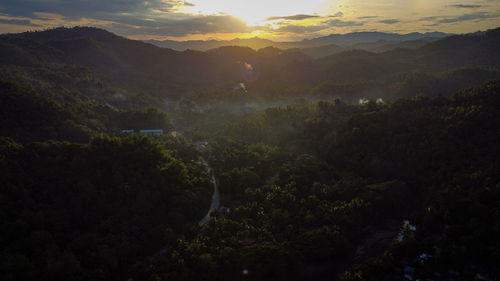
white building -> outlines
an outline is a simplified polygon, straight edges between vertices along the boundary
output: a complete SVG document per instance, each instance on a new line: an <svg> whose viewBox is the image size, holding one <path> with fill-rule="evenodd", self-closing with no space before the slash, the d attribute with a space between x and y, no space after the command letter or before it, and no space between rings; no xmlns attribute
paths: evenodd
<svg viewBox="0 0 500 281"><path fill-rule="evenodd" d="M140 133L147 136L159 136L163 135L163 130L161 129L150 129L148 130L139 130L139 134Z"/></svg>

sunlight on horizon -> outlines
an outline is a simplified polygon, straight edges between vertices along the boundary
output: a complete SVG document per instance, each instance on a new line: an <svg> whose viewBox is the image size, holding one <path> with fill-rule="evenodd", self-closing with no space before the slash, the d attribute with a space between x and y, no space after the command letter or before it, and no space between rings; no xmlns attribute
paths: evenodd
<svg viewBox="0 0 500 281"><path fill-rule="evenodd" d="M279 0L269 1L271 0L255 0L251 1L245 0L212 0L210 1L202 0L189 1L195 5L184 8L186 12L206 14L218 14L222 13L234 16L243 20L250 26L255 26L264 23L267 18L279 16L290 16L300 14L325 14L336 8L339 0L317 0L301 1Z"/></svg>

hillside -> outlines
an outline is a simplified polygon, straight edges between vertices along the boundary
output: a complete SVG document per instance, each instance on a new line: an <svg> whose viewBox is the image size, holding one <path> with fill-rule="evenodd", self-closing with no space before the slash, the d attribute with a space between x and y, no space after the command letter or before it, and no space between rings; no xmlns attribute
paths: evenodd
<svg viewBox="0 0 500 281"><path fill-rule="evenodd" d="M474 34L454 36L438 40L404 41L393 46L407 47L377 53L349 49L336 45L329 45L306 49L291 49L283 50L271 47L256 51L252 48L235 46L214 48L205 52L193 51L176 51L133 40L126 39L96 28L77 27L0 36L1 55L0 60L5 77L19 78L37 87L46 87L59 81L54 76L40 75L40 71L60 75L73 65L88 72L89 78L83 94L103 104L108 103L114 106L129 108L135 104L154 105L168 101L178 101L190 96L199 104L223 97L242 98L232 89L243 83L247 92L246 99L255 98L275 99L311 95L323 97L339 96L344 98L375 97L391 98L399 96L410 96L419 92L408 91L408 83L413 83L411 89L424 89L437 83L444 88L448 87L449 80L444 81L443 73L466 68L485 68L474 75L469 83L459 83L464 87L476 85L497 76L500 62L496 54L499 44L499 29ZM345 35L345 38L375 38L379 34L363 34ZM417 37L425 34L395 36L401 39ZM336 54L318 59L313 59L332 53ZM451 93L462 88L454 87Z"/></svg>
<svg viewBox="0 0 500 281"><path fill-rule="evenodd" d="M340 100L293 104L235 116L218 108L218 120L210 120L210 110L190 118L192 130L185 132L196 140L202 138L211 146L198 149L184 137L147 137L138 135L115 137L96 135L84 142L54 141L52 130L45 125L69 117L71 113L40 97L31 101L27 97L9 105L25 114L33 110L40 115L29 116L17 125L29 132L30 124L47 130L41 133L50 140L22 143L4 136L0 137L0 164L4 186L0 191L1 239L4 251L0 257L3 280L189 280L232 280L241 278L243 270L250 272L249 280L353 280L400 280L405 267L415 268L409 277L447 279L458 274L468 280L479 274L493 280L499 275L497 214L485 216L485 211L499 209L500 193L498 187L500 166L498 162L500 84L498 81L456 93L450 97L417 97L384 103L351 104ZM211 176L217 180L225 209L214 211L206 224L198 225L209 205ZM25 91L5 84L1 92L13 98L13 91ZM20 119L21 115L7 115L8 120ZM205 166L200 158L208 159Z"/></svg>

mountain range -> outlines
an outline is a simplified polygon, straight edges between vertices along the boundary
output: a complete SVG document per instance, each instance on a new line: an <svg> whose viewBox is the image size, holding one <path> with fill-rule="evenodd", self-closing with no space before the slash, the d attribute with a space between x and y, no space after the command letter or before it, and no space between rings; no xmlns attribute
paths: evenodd
<svg viewBox="0 0 500 281"><path fill-rule="evenodd" d="M191 93L232 91L235 86L244 83L250 94L271 97L279 95L314 93L357 97L382 93L386 96L398 96L407 83L419 84L419 87L406 87L416 92L434 88L439 81L452 84L451 91L482 81L494 78L499 75L500 58L497 53L500 48L500 28L478 33L450 36L439 39L425 39L429 36L442 36L442 33L422 34L415 33L404 35L377 33L359 33L343 35L331 35L326 37L301 41L317 47L280 49L272 46L256 50L247 46L226 46L204 51L178 51L124 38L102 29L86 27L74 27L4 35L0 35L0 63L4 77L12 76L21 69L31 74L24 73L20 80L32 81L41 79L39 73L32 73L35 68L59 72L66 66L80 66L112 87L122 89L121 95L137 98L140 91L143 99L155 102L167 99L179 99ZM112 104L120 104L114 95L92 91L92 99L105 101ZM380 36L386 39L410 40L391 43L394 48L387 46ZM329 43L336 42L347 42L348 38L353 45L347 47ZM271 42L261 39L242 40L233 42ZM373 48L379 52L360 50L362 46ZM377 41L370 43L360 43L368 38Z"/></svg>
<svg viewBox="0 0 500 281"><path fill-rule="evenodd" d="M356 33L338 34L332 34L327 36L310 39L306 39L299 41L279 42L257 37L246 39L242 39L238 38L230 40L192 40L188 41L158 40L145 40L145 42L153 44L162 47L181 51L189 49L193 50L204 51L224 46L247 46L255 49L259 49L267 47L273 47L281 49L299 49L321 47L328 45L336 45L341 46L343 50L354 48L362 49L372 51L376 51L378 47L384 46L389 46L398 47L398 43L407 42L405 47L414 46L410 43L419 40L423 40L428 42L452 35L440 32L418 33L401 34L377 32L354 32Z"/></svg>

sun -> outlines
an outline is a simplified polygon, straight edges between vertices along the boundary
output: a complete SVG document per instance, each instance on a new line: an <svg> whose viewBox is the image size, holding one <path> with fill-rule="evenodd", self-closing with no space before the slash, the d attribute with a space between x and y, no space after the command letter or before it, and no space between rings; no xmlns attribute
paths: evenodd
<svg viewBox="0 0 500 281"><path fill-rule="evenodd" d="M287 16L299 14L322 14L327 12L332 6L332 2L336 2L336 0L311 0L305 1L283 0L193 0L189 2L195 5L187 8L186 12L208 14L218 14L222 13L231 15L246 21L248 25L252 26L262 24L267 18L277 16Z"/></svg>

